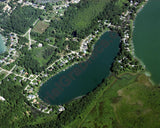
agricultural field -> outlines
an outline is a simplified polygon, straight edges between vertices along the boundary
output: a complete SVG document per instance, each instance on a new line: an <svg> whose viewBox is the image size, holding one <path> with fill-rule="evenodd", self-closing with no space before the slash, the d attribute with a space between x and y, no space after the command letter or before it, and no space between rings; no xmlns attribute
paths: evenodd
<svg viewBox="0 0 160 128"><path fill-rule="evenodd" d="M159 98L160 98L159 94L160 88L156 87L158 86L153 86L149 79L145 74L141 73L137 74L124 74L118 77L116 77L112 78L112 83L106 87L105 91L103 93L93 106L86 110L80 115L70 124L65 128L69 128L73 126L77 128L152 128L156 128L160 127L160 103Z"/></svg>
<svg viewBox="0 0 160 128"><path fill-rule="evenodd" d="M34 26L33 31L38 33L41 34L44 32L45 32L45 30L49 27L49 23L47 23L44 21L40 21Z"/></svg>

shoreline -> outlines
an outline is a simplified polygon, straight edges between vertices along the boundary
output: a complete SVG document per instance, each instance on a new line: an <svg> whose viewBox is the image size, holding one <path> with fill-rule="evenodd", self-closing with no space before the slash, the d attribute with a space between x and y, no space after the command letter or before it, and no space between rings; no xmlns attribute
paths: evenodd
<svg viewBox="0 0 160 128"><path fill-rule="evenodd" d="M95 46L97 42L104 33L109 32L111 31L107 29L109 28L106 28L103 32L99 34L97 39L93 45L92 48L93 48L91 52L87 54L89 54L90 55L86 58L84 58L86 59L80 62L75 62L72 64L63 69L62 69L56 73L50 76L49 79L48 79L44 81L40 84L40 86L41 88L44 84L45 83L50 79L55 76L62 72L67 70L67 69L71 68L77 64L79 64L85 62L91 57L94 50ZM39 92L39 91L38 90L38 92Z"/></svg>
<svg viewBox="0 0 160 128"><path fill-rule="evenodd" d="M139 62L139 58L136 56L135 52L135 48L133 40L133 34L135 26L135 23L137 16L143 9L148 2L150 0L146 0L145 2L138 6L140 6L140 7L135 14L135 19L133 21L132 28L132 32L131 43L133 48L132 51L133 56L137 59L138 59ZM142 61L142 65L145 66L143 62ZM140 59L140 61L141 61L141 60Z"/></svg>
<svg viewBox="0 0 160 128"><path fill-rule="evenodd" d="M45 83L52 78L61 73L64 71L65 71L70 68L71 68L77 64L83 63L89 60L92 55L95 48L95 46L98 41L104 33L109 32L111 32L109 28L105 28L107 29L103 29L105 30L99 34L98 33L98 38L97 38L92 46L93 49L92 50L90 53L87 54L90 55L86 58L84 58L86 59L80 62L75 62L72 64L63 69L62 69L56 73L50 76L49 79L43 81L37 89L38 90L36 94L37 94L38 98L39 99L43 102L48 104L49 105L53 105L43 101L39 96L39 92L41 87L44 86ZM70 100L72 101L78 99L79 99L85 96L85 94L81 96L78 96L78 98L76 97ZM108 78L111 74L111 71L110 71L108 76L107 76ZM59 105L55 105L53 106L57 106ZM64 104L59 104L62 105Z"/></svg>
<svg viewBox="0 0 160 128"><path fill-rule="evenodd" d="M151 72L148 71L145 64L144 63L140 58L136 56L135 51L135 46L133 40L133 34L135 27L135 22L138 15L143 9L146 5L147 3L148 5L149 0L146 0L145 2L141 4L139 9L137 11L135 15L135 18L133 22L132 29L132 37L131 41L132 49L132 54L134 58L138 60L145 70L145 74L148 78L149 76L149 80L154 86L155 84L155 83L151 78L152 75Z"/></svg>
<svg viewBox="0 0 160 128"><path fill-rule="evenodd" d="M98 33L98 38L96 40L93 44L92 46L92 50L89 54L88 52L89 56L86 58L84 58L86 59L80 62L75 62L72 64L68 66L61 69L61 70L54 74L49 77L47 78L49 79L44 80L36 90L37 90L37 93L36 93L38 97L37 98L43 102L49 104L47 105L52 105L50 104L46 102L45 102L40 98L38 93L39 93L41 87L44 86L45 83L53 77L57 75L63 71L67 70L67 69L71 68L77 64L85 62L91 57L95 47L96 43L105 32L109 32L110 30L109 31L107 27L105 30L104 28L104 31L99 34ZM132 35L133 37L133 33L135 25L134 23L136 19L137 15L141 10L142 12L143 7L147 4L148 0L146 0L146 1L139 5L139 8L135 14L135 19L133 20L133 24L131 24L132 28ZM131 38L131 44L133 47L132 46L132 51L130 51L134 54L132 54L134 58L135 58L141 63L144 68L145 69L146 69L144 64L135 54L135 50L132 37ZM111 70L109 74L107 77L109 77L111 74ZM76 97L72 99L73 100L77 99L76 98ZM80 97L85 96L83 95L81 96L77 96ZM53 105L56 106L58 105ZM114 61L113 62L114 64Z"/></svg>
<svg viewBox="0 0 160 128"><path fill-rule="evenodd" d="M146 0L145 2L138 6L140 6L140 7L137 11L135 15L135 19L133 20L132 29L132 35L131 42L132 48L132 52L131 52L134 58L138 60L145 70L146 70L146 66L142 60L138 57L136 56L135 51L135 46L133 40L133 35L135 27L135 22L138 15L143 9L148 2L150 0ZM148 72L148 71L147 70L147 72ZM150 74L151 76L151 73Z"/></svg>
<svg viewBox="0 0 160 128"><path fill-rule="evenodd" d="M109 31L107 27L104 31L99 34L97 39L93 45L92 48L93 48L91 53L89 53L89 55L85 60L80 62L76 62L65 68L54 74L49 77L50 78L46 80L41 83L38 89L37 95L38 95L38 98L44 102L39 96L38 94L39 92L41 87L44 86L45 83L53 77L57 75L63 71L67 70L67 69L71 68L76 64L77 64L85 62L91 57L95 47L96 43L105 32L109 32L110 30ZM149 1L147 0L145 2L138 6L140 7L135 14L135 18L132 25L132 34L133 36L134 27L135 27L134 23L136 19L137 15L141 10L142 12L142 10L147 3ZM144 63L135 55L135 50L133 42L133 40L131 37L131 44L133 47L131 52L133 53L133 57L137 59L141 64L144 68L145 70L146 68L146 67ZM108 76L108 78L111 74L111 70ZM76 98L71 99L73 100ZM114 61L113 62L114 64Z"/></svg>
<svg viewBox="0 0 160 128"><path fill-rule="evenodd" d="M146 71L144 72L147 77L148 77L150 82L151 82L152 85L156 85L154 81L151 79L151 75L153 75L148 71Z"/></svg>

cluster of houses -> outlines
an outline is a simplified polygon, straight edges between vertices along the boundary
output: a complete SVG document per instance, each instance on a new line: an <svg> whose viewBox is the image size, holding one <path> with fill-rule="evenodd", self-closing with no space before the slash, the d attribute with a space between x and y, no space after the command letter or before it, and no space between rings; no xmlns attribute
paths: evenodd
<svg viewBox="0 0 160 128"><path fill-rule="evenodd" d="M134 4L133 0L130 0L130 6L136 6L140 3L136 2Z"/></svg>
<svg viewBox="0 0 160 128"><path fill-rule="evenodd" d="M94 34L95 32L94 36L93 34L91 34L87 37L81 42L80 51L84 53L85 55L87 52L88 48L88 44L98 35L99 31L100 30L95 30ZM116 27L116 26L111 24L108 20L105 20L103 24L101 20L98 20L98 21L100 28L103 28L103 26L107 26L107 28L116 28ZM117 27L118 29L120 26Z"/></svg>
<svg viewBox="0 0 160 128"><path fill-rule="evenodd" d="M24 94L26 97L31 103L33 107L40 111L45 113L49 113L52 112L52 108L50 108L50 105L47 105L40 100L38 94L36 93L34 89L36 88L34 88L29 85L27 85L27 87L25 89L26 93Z"/></svg>
<svg viewBox="0 0 160 128"><path fill-rule="evenodd" d="M48 77L48 74L43 73L36 75L30 74L29 77L24 76L29 74L28 73L23 76L22 75L23 72L19 72L22 74L17 75L23 78L25 78L31 81L30 82L25 89L26 93L24 94L31 103L32 103L33 107L34 107L43 112L48 113L52 112L52 110L49 105L44 105L40 104L43 102L39 99L38 93L37 95L38 91L37 91L34 86L39 86L41 82L40 77ZM10 38L11 44L10 44L7 57L6 57L1 60L0 59L0 64L10 64L15 61L14 57L15 59L17 57L16 48L18 42L17 39L17 35L15 34L10 34ZM59 70L60 69L69 62L74 62L73 60L76 58L82 58L82 56L77 52L72 51L72 52L67 55L62 57L56 61L47 68L48 71L57 70L55 67L59 66L58 67ZM85 55L87 52L88 48L88 44L96 37L95 35L100 31L96 30L94 35L90 35L83 40L80 47L80 52L83 52ZM124 35L121 39L122 43L126 44L125 45L125 49L129 52L131 51L128 42L130 37L129 36L129 30L126 30L122 33L124 33ZM127 12L121 15L120 18L122 21L129 22L128 16L129 16L131 12L127 11ZM118 28L121 26L115 26L111 24L107 19L103 24L104 25L110 28ZM26 6L26 5L30 5L36 8L38 8L38 5L28 2L23 2L23 0L20 0L17 2L22 3ZM69 3L77 3L81 0L71 0L71 2L67 2L64 7L68 7ZM131 0L130 2L130 6L137 6L138 4L138 2L133 3L133 1ZM62 106L59 106L59 112L61 112L65 110L66 109ZM44 46L40 43L39 42L38 47L42 47ZM4 98L0 96L0 100L4 101L5 100ZM39 8L43 9L46 7L42 6L39 6ZM118 60L119 63L122 63L122 60ZM8 6L4 6L6 7L5 10L8 8L10 10ZM61 7L56 8L59 9L61 9ZM101 23L101 21L97 21L100 23Z"/></svg>
<svg viewBox="0 0 160 128"><path fill-rule="evenodd" d="M41 9L41 10L45 9L45 6L44 5L40 5L36 4L26 1L26 2L22 0L17 1L21 4L23 5L21 6L31 6L35 8Z"/></svg>
<svg viewBox="0 0 160 128"><path fill-rule="evenodd" d="M0 97L0 101L5 101L5 98L1 96Z"/></svg>
<svg viewBox="0 0 160 128"><path fill-rule="evenodd" d="M54 68L58 66L59 68L59 69L69 62L76 58L82 58L81 54L80 56L78 52L75 52L73 51L67 55L62 57L58 60L56 61L47 68L49 71L55 70L57 68Z"/></svg>
<svg viewBox="0 0 160 128"><path fill-rule="evenodd" d="M3 12L6 12L8 15L12 13L12 11L17 7L12 8L9 4L10 0L7 0L3 2L5 5L3 9ZM12 3L16 5L18 3L14 2Z"/></svg>
<svg viewBox="0 0 160 128"><path fill-rule="evenodd" d="M67 3L78 3L81 1L79 0L70 0L70 2L68 0Z"/></svg>
<svg viewBox="0 0 160 128"><path fill-rule="evenodd" d="M121 43L122 43L124 47L123 48L127 51L125 52L129 52L130 53L134 51L130 48L132 48L131 42L129 42L129 40L131 37L129 36L129 32L132 30L126 29L129 27L130 23L130 14L133 12L128 10L127 11L126 13L122 13L121 17L120 15L120 20L124 22L122 23L125 24L125 29L121 29L123 30L123 36L121 38ZM128 60L128 62L130 62L127 57L125 56L121 58L116 61L122 66L120 66L122 70L124 67L123 61L125 60ZM140 3L136 2L135 3L131 0L130 2L130 6L133 7L134 5L135 9L139 4ZM132 68L134 68L135 66L137 66L129 63L128 63L124 65Z"/></svg>
<svg viewBox="0 0 160 128"><path fill-rule="evenodd" d="M50 105L45 103L40 99L39 100L38 90L39 89L37 89L30 84L28 85L27 85L25 89L26 93L24 94L26 97L31 103L33 107L42 112L46 113L50 114L49 113L53 111ZM58 111L61 112L65 110L65 108L63 106L59 105L58 106Z"/></svg>
<svg viewBox="0 0 160 128"><path fill-rule="evenodd" d="M7 4L3 9L4 12L8 11L6 12L11 12L11 7Z"/></svg>
<svg viewBox="0 0 160 128"><path fill-rule="evenodd" d="M92 40L95 36L93 35L89 35L88 37L83 40L80 47L80 51L86 54L86 53L88 49L88 45Z"/></svg>

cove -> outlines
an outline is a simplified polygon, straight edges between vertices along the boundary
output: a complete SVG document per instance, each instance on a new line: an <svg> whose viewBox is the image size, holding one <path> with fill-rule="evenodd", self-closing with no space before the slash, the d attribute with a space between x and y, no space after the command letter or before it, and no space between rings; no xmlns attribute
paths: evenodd
<svg viewBox="0 0 160 128"><path fill-rule="evenodd" d="M138 58L145 64L146 68L146 70L150 72L151 74L151 79L152 79L154 83L159 84L160 82L160 14L159 16L160 8L160 0L150 0L138 14L135 21L135 26L133 34L133 41L135 49L135 53Z"/></svg>
<svg viewBox="0 0 160 128"><path fill-rule="evenodd" d="M75 65L51 78L45 83L43 85L40 89L38 94L41 99L46 102L53 105L63 104L68 102L79 96L85 95L86 94L91 91L98 86L104 78L108 76L110 72L110 68L119 50L120 38L116 33L110 32L105 32L97 42L95 46L92 54L90 58L86 61Z"/></svg>
<svg viewBox="0 0 160 128"><path fill-rule="evenodd" d="M6 49L4 42L2 39L2 36L0 34L0 54L3 53Z"/></svg>

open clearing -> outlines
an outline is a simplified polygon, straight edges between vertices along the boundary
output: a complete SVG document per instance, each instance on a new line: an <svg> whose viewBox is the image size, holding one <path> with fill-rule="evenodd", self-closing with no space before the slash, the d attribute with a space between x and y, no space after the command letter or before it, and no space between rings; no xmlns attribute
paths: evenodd
<svg viewBox="0 0 160 128"><path fill-rule="evenodd" d="M117 78L113 77L111 84L106 86L106 88L98 100L97 100L95 105L91 105L87 108L89 109L84 110L82 114L78 116L75 120L66 126L66 128L73 127L73 126L77 128L156 128L160 127L160 97L159 93L160 89L158 86L153 86L149 80L149 79L144 73L140 73L136 74L127 73L122 75Z"/></svg>
<svg viewBox="0 0 160 128"><path fill-rule="evenodd" d="M49 23L47 23L43 21L40 21L34 26L33 31L41 34L44 32L45 32L45 30L49 27Z"/></svg>

